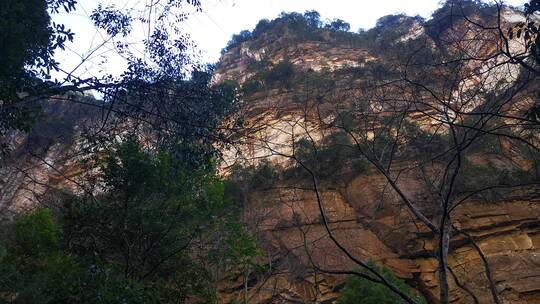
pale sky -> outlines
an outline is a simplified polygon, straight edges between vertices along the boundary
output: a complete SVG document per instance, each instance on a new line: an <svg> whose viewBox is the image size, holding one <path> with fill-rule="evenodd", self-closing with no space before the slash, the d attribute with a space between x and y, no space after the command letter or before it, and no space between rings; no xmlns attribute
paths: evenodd
<svg viewBox="0 0 540 304"><path fill-rule="evenodd" d="M377 19L388 14L404 13L408 15L419 15L427 19L439 6L439 0L281 0L202 0L202 12L193 13L188 20L183 22L182 27L191 37L195 43L203 61L211 63L216 62L219 58L220 52L232 35L246 29L252 30L261 18L274 19L282 12L303 12L307 10L317 10L321 15L321 20L339 18L351 23L351 31L356 31L360 28L368 29L374 26ZM68 44L69 49L56 55L64 70L70 72L74 70L74 75L85 77L99 75L103 73L98 67L99 62L109 73L118 74L125 68L123 60L117 55L111 43L104 41L105 35L96 30L88 17L98 4L108 5L114 4L118 7L126 10L143 5L149 0L79 0L76 13L55 15L54 20L65 24L76 33L74 44ZM507 4L519 6L528 1L523 0L506 0ZM129 37L131 43L139 43L143 37ZM79 67L82 58L88 58L88 62ZM57 74L57 78L63 78L62 74Z"/></svg>

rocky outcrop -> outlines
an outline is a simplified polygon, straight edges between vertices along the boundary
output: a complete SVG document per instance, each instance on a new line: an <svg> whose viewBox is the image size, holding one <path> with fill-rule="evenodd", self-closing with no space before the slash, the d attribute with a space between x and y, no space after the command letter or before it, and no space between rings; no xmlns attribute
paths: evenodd
<svg viewBox="0 0 540 304"><path fill-rule="evenodd" d="M268 50L268 44L258 49L251 49L248 41L240 47L235 48L223 56L220 61L219 68L214 75L214 82L221 82L227 79L232 80L242 83L255 73L260 66L255 65L258 62L263 62L267 65L274 65L286 58L292 63L307 70L320 71L326 69L333 70L348 67L356 67L361 66L367 62L376 60L376 57L369 53L367 49L357 48L345 45L338 47L328 42L312 42L308 41L290 45L283 45L276 42L272 46L277 49Z"/></svg>

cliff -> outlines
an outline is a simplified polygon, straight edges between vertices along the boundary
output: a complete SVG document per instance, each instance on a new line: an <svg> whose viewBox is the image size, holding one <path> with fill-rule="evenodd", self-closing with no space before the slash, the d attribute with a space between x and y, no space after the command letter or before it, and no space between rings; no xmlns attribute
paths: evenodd
<svg viewBox="0 0 540 304"><path fill-rule="evenodd" d="M436 153L439 138L449 135L449 125L441 122L440 104L424 93L401 87L380 87L380 80L395 81L403 75L403 58L414 58L409 64L419 66L408 81L432 80L433 87L441 87L456 70L444 70L429 61L454 47L465 48L487 57L497 48L484 35L465 46L457 45L483 34L466 23L446 25L404 16L389 16L368 32L358 34L321 28L312 29L293 26L287 18L280 19L256 31L253 36L229 47L224 53L214 76L214 82L234 81L240 85L243 99L238 115L243 121L242 132L230 134L231 144L223 152L223 174L241 189L233 194L244 204L243 219L266 253L259 260L268 270L261 274L231 274L232 280L220 284L220 301L225 303L247 292L248 303L334 303L344 285L346 275L330 273L354 269L358 267L330 238L321 216L319 201L325 210L331 231L350 255L363 260L371 259L386 266L425 296L429 303L438 303L439 281L437 275L437 237L405 207L399 194L391 189L387 178L376 168L350 152L339 150L340 144L326 145L325 158L307 159L306 164L319 168L320 190L315 192L296 161L300 139L306 139L312 144L325 143L340 131L339 118L356 108L354 119L367 125L363 139L374 146L382 128L390 112L403 112L409 100L420 100L404 119L416 132L389 167L397 185L431 220L438 217L432 186L427 181L441 172L441 161L422 167L421 154ZM451 240L448 261L453 277L449 280L452 303L473 303L472 292L480 303L493 303L481 252L486 258L498 293L505 303L540 303L540 188L532 186L506 189L486 195L474 195L462 201L452 214L454 230ZM0 213L5 217L36 205L53 189L84 191L82 175L92 169L91 155L100 149L86 143L81 135L87 126L96 127L102 114L87 107L47 107L47 118L30 135L12 134L13 155L0 170ZM488 182L494 177L518 181L533 176L538 164L538 153L530 155L517 148L511 140L501 138L495 148L483 146L462 157L470 166L458 187L465 189L471 184ZM452 105L453 115L477 109L491 99L490 90L510 91L522 75L517 65L495 59L471 61L460 67L472 76L460 78L458 86L445 93L450 96L479 86L482 92ZM535 84L522 87L507 106L507 115L519 114L531 101L531 93L538 88ZM428 143L419 141L415 147L411 142L425 132L435 134ZM522 133L533 132L531 142L538 147L538 132L519 129ZM507 26L516 21L511 11L505 11ZM259 178L254 180L246 168L258 168ZM67 124L54 127L59 120Z"/></svg>
<svg viewBox="0 0 540 304"><path fill-rule="evenodd" d="M100 112L91 104L95 102L91 97L78 96L81 101L92 101L88 104L68 102L66 98L57 99L53 98L46 102L40 102L43 113L32 131L27 134L16 131L11 132L8 137L9 154L4 163L0 164L0 218L7 219L22 211L31 209L36 205L45 201L50 193L61 189L76 192L84 191L82 173L91 171L92 165L91 159L93 154L98 148L85 143L82 135L89 130L95 130L96 126L100 125Z"/></svg>
<svg viewBox="0 0 540 304"><path fill-rule="evenodd" d="M242 85L245 105L243 114L246 130L233 149L225 151L224 166L238 183L249 183L249 169L257 182L272 179L276 181L244 188L245 220L266 249L269 274L250 277L247 292L250 303L334 303L344 285L344 275L331 274L358 268L348 255L364 260L372 259L387 266L423 294L430 303L438 303L439 287L436 253L438 247L437 238L409 210L381 172L371 165L356 167L350 159L339 158L342 152L335 144L326 156L323 143L335 133L343 130L338 121L345 111L355 107L363 107L363 123L372 119L367 113L390 117L388 108L403 109L408 104L403 96L414 92L386 87L384 93L373 83L380 79L398 82L405 57L422 67L420 78L433 78L434 87L443 87L448 78L434 76L445 71L434 69L427 59L439 50L459 49L467 39L466 49L477 55L488 57L497 50L489 35L463 20L445 28L441 19L426 21L404 16L389 16L375 28L365 33L355 34L318 29L313 34L296 34L280 20L273 21L275 27L263 32L254 31L253 36L229 49L224 54L215 74L215 81L235 80ZM487 262L499 296L504 303L540 303L540 220L540 189L535 186L502 191L490 196L475 196L460 203L452 215L455 228L451 241L448 260L452 275L449 280L452 303L485 303L493 303L485 268ZM477 181L486 185L494 180L483 179L481 171L489 167L534 175L535 157L518 152L511 141L500 137L497 151L481 148L466 156L466 161L480 171L465 177L458 191ZM461 79L453 96L460 93L456 90L481 88L495 93L507 90L519 80L520 68L498 58L467 62L465 69L479 71ZM421 164L422 156L403 157L389 165L391 174L395 174L398 186L407 197L413 198L430 218L438 218L432 190ZM422 105L406 117L426 133L448 135L449 124L441 123L439 101L432 97L414 96L422 99ZM320 182L318 193L313 189L309 177L302 176L298 158L302 139L321 149L312 168ZM522 104L530 104L530 94L537 85L531 85L512 101L507 112L520 113ZM469 104L451 105L465 113L471 113L489 101L484 95L469 99ZM237 286L223 286L223 297L228 300L247 291L240 277ZM323 223L317 193L325 210L331 232L348 253L337 247ZM504 27L511 27L517 20L515 11L504 10ZM378 125L366 132L364 140L376 142ZM473 17L484 21L488 18L477 12ZM426 53L418 57L410 55L412 50ZM510 181L519 181L518 174L507 177ZM532 135L538 148L538 133ZM325 157L333 164L330 172ZM449 73L460 73L459 67Z"/></svg>

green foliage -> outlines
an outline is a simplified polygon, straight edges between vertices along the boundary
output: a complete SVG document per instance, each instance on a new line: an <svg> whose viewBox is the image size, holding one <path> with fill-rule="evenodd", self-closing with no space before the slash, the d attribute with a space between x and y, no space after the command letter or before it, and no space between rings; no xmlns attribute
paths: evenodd
<svg viewBox="0 0 540 304"><path fill-rule="evenodd" d="M262 89L277 87L290 89L293 81L296 75L295 66L288 59L284 59L270 68L265 68L261 69L253 76L244 83L242 87L242 90L245 96L249 96Z"/></svg>
<svg viewBox="0 0 540 304"><path fill-rule="evenodd" d="M252 39L252 35L250 31L246 30L242 30L239 34L233 34L232 38L231 39L227 44L227 46L222 50L222 54L226 52L228 50L241 44L241 43L249 40ZM257 23L257 27L264 27L265 21L263 21L263 24L259 26Z"/></svg>
<svg viewBox="0 0 540 304"><path fill-rule="evenodd" d="M263 83L258 79L253 77L249 79L242 85L242 91L245 97L246 96L250 96L264 88Z"/></svg>
<svg viewBox="0 0 540 304"><path fill-rule="evenodd" d="M233 167L229 176L225 184L225 193L228 198L242 205L247 202L247 196L251 191L266 190L270 190L280 178L278 169L265 159L255 166L249 166L245 167L240 165Z"/></svg>
<svg viewBox="0 0 540 304"><path fill-rule="evenodd" d="M206 169L186 171L184 164L167 153L149 154L143 151L139 145L133 141L129 141L119 147L115 153L107 159L106 164L103 168L106 193L98 198L86 199L77 199L66 201L65 228L69 248L80 256L105 261L122 270L127 278L139 281L149 281L160 280L178 282L188 272L197 273L196 277L203 278L208 276L205 271L190 259L191 243L205 232L213 232L222 221L212 219L226 216L225 203L223 199L223 185ZM184 297L188 294L197 293L205 293L208 287L201 283L193 286L186 284L175 286L176 297Z"/></svg>
<svg viewBox="0 0 540 304"><path fill-rule="evenodd" d="M303 90L299 89L308 98L313 98L319 102L323 102L328 95L336 88L336 83L331 72L326 69L324 69L318 72L312 71L306 72L296 77L296 82L302 86Z"/></svg>
<svg viewBox="0 0 540 304"><path fill-rule="evenodd" d="M340 19L334 19L328 23L320 20L320 15L317 11L311 10L302 14L295 12L288 13L282 12L279 17L271 21L264 19L260 21L252 32L245 30L232 36L226 47L222 50L222 54L236 47L246 41L252 41L254 47L260 46L261 41L257 41L264 37L265 39L272 40L279 38L289 40L292 42L309 41L324 41L329 38L326 34L330 31L333 34L331 39L342 41L350 42L356 34L348 32L351 26L346 22Z"/></svg>
<svg viewBox="0 0 540 304"><path fill-rule="evenodd" d="M250 194L259 193L272 190L279 181L281 177L279 167L277 167L266 160L262 160L258 165L244 166L238 164L231 168L230 173L225 181L225 197L229 200L234 201L239 208L248 208L254 201L250 200ZM256 252L246 247L244 248L250 253L245 258L252 259L260 254L260 251L253 255ZM255 270L262 270L252 262L248 265ZM249 236L244 232L230 234L240 236L242 235ZM239 237L239 240L245 240L245 237ZM265 199L257 201L264 203ZM235 228L235 225L230 226ZM232 260L238 260L236 258Z"/></svg>
<svg viewBox="0 0 540 304"><path fill-rule="evenodd" d="M52 30L49 25L50 19L47 9L47 2L43 0L31 0L25 1L7 0L0 3L0 49L0 99L3 103L10 104L15 103L19 98L17 94L25 87L33 85L36 81L32 80L32 75L27 72L25 67L39 61L46 62L51 60L48 50L49 44L52 34ZM9 110L3 105L0 109L0 129L15 128L27 131L32 127L35 120L35 109L24 107L20 108L16 107Z"/></svg>
<svg viewBox="0 0 540 304"><path fill-rule="evenodd" d="M284 59L270 69L264 78L267 83L272 84L279 83L289 88L290 86L290 82L294 75L294 66L288 59Z"/></svg>
<svg viewBox="0 0 540 304"><path fill-rule="evenodd" d="M533 121L540 122L540 103L534 105L527 111L526 116L529 119Z"/></svg>
<svg viewBox="0 0 540 304"><path fill-rule="evenodd" d="M405 143L399 146L396 157L403 159L409 159L413 160L420 159L428 159L444 153L449 148L448 140L446 136L436 133L427 132L421 129L417 123L407 121L403 121L401 124L399 132L401 132L399 136L405 139Z"/></svg>
<svg viewBox="0 0 540 304"><path fill-rule="evenodd" d="M253 170L249 177L249 182L250 188L263 189L268 189L274 185L276 181L279 177L277 169L268 161L264 160L259 163Z"/></svg>
<svg viewBox="0 0 540 304"><path fill-rule="evenodd" d="M116 35L126 36L133 33L132 22L139 22L149 27L148 39L143 42L143 56L138 49L136 55L127 44L120 42L115 44L117 50L127 62L127 67L119 77L111 77L106 69L102 71L103 77L78 78L77 73L66 73L65 81L50 81L50 71L58 69L58 64L54 59L55 50L64 49L68 41L72 41L74 36L69 28L51 21L51 15L64 11L69 14L75 10L76 0L6 0L0 2L0 93L0 149L8 149L2 138L10 129L31 130L40 114L40 104L32 101L39 99L44 100L53 95L66 97L68 91L87 91L89 86L99 91L105 100L99 106L115 106L108 109L108 113L116 113L116 118L129 117L152 125L156 130L185 131L174 127L189 125L191 130L185 133L202 140L204 130L215 130L211 125L226 109L225 99L230 100L231 94L221 94L224 90L215 90L208 85L210 77L195 73L189 78L187 65L208 71L199 65L190 65L192 59L187 54L191 44L185 35L170 35L174 31L178 34L178 28L170 16L180 19L185 18L184 6L180 7L181 0L169 0L159 4L152 4L153 18L136 14L138 10L115 8L114 4L106 6L99 5L89 16L95 27L104 30L109 37L102 37L107 43ZM188 1L188 5L200 10L200 1ZM183 123L187 120L198 118L205 122ZM163 124L167 123L166 128L157 124L158 116ZM129 106L125 102L128 96L133 98ZM174 119L184 122L171 124ZM86 59L81 58L83 66ZM171 115L164 118L163 113ZM155 106L159 104L158 111Z"/></svg>
<svg viewBox="0 0 540 304"><path fill-rule="evenodd" d="M320 15L317 11L313 10L309 11L306 11L303 16L305 18L307 25L311 27L316 28L320 27L322 24L321 20L320 19Z"/></svg>
<svg viewBox="0 0 540 304"><path fill-rule="evenodd" d="M130 15L123 12L116 8L114 4L104 7L100 3L97 8L93 11L90 17L94 22L95 26L98 28L104 29L108 35L113 36L113 37L121 33L124 37L131 31L133 18Z"/></svg>
<svg viewBox="0 0 540 304"><path fill-rule="evenodd" d="M508 192L509 187L538 182L536 154L529 149L531 149L528 145L517 142L512 142L499 135L495 135L487 133L483 133L478 136L475 136L471 143L461 155L461 165L459 173L455 182L456 194L468 194L482 190L473 197L489 202L494 202L503 199ZM523 169L512 155L517 156L532 161L530 169ZM464 120L464 124L471 126L477 121L473 119ZM504 140L513 145L510 147L503 147Z"/></svg>
<svg viewBox="0 0 540 304"><path fill-rule="evenodd" d="M519 26L523 33L523 37L525 41L526 46L530 51L533 58L537 65L540 65L540 34L539 36L540 25L537 21L530 17L537 15L540 11L540 0L530 0L530 2L525 4L525 13L528 20L526 24L520 24ZM540 110L537 111L540 112Z"/></svg>
<svg viewBox="0 0 540 304"><path fill-rule="evenodd" d="M135 140L128 140L108 154L100 170L102 179L101 194L96 196L61 195L58 200L64 204L59 211L60 227L49 209L40 209L19 218L9 226L0 246L0 283L0 302L21 303L183 303L195 297L201 301L212 300L215 296L214 286L219 277L213 277L211 270L218 267L255 267L254 257L259 254L256 244L235 218L235 210L224 197L224 186L214 174L214 167L210 162L196 169L186 169L185 163L168 152L147 152Z"/></svg>
<svg viewBox="0 0 540 304"><path fill-rule="evenodd" d="M298 69L286 58L270 68L264 67L258 68L258 72L247 80L242 86L242 91L245 97L249 97L255 93L260 92L264 90L277 89L281 90L285 89L289 90L294 87L296 93L294 102L301 102L313 99L322 102L326 96L336 88L336 83L332 73L327 68L317 72L312 70L302 71Z"/></svg>
<svg viewBox="0 0 540 304"><path fill-rule="evenodd" d="M0 43L2 47L0 50L0 80L5 81L17 74L23 74L25 65L32 65L38 60L46 61L51 59L48 49L52 34L52 30L50 27L50 19L47 9L47 0L33 0L17 1L7 0L0 3Z"/></svg>
<svg viewBox="0 0 540 304"><path fill-rule="evenodd" d="M314 143L307 139L301 139L295 143L295 155L298 161L286 174L302 178L311 178L308 172L299 163L301 163L309 169L313 171L317 178L328 181L338 182L343 180L345 173L349 173L355 175L366 170L367 166L367 161L360 155L347 134L339 132L328 135L323 139L321 143ZM346 168L348 172L343 172Z"/></svg>
<svg viewBox="0 0 540 304"><path fill-rule="evenodd" d="M47 78L49 70L57 69L58 63L53 60L55 49L64 48L65 41L73 41L73 33L61 24L51 23L50 13L58 12L60 6L67 12L74 10L75 0L26 0L22 1L16 0L5 0L0 3L0 45L3 45L0 49L0 100L7 102L14 102L19 98L17 93L23 91L27 93L40 82L35 77L39 76Z"/></svg>
<svg viewBox="0 0 540 304"><path fill-rule="evenodd" d="M381 284L378 284L357 276L350 276L347 280L345 287L341 292L340 297L337 302L339 304L402 304L403 300L385 286ZM422 297L418 295L402 280L396 277L388 268L377 266L374 262L370 262L369 265L381 273L389 282L414 299L419 303L427 303Z"/></svg>
<svg viewBox="0 0 540 304"><path fill-rule="evenodd" d="M243 270L251 268L258 270L262 269L260 265L257 264L255 259L263 255L261 250L256 242L251 235L247 232L242 224L235 220L231 220L226 224L226 229L235 233L229 233L225 241L227 250L225 255L231 264L238 269Z"/></svg>
<svg viewBox="0 0 540 304"><path fill-rule="evenodd" d="M0 256L0 303L116 303L124 301L128 303L160 303L161 296L156 288L148 286L126 279L116 271L103 265L86 263L70 254L62 245L61 238L61 228L54 220L51 212L47 209L37 209L31 213L21 216L8 229L8 233L4 237L2 242L6 249Z"/></svg>
<svg viewBox="0 0 540 304"><path fill-rule="evenodd" d="M535 181L535 176L530 172L524 170L507 161L495 158L486 163L478 164L473 162L466 157L462 161L459 175L455 183L455 188L459 194L464 193L466 194L487 188L494 187L478 193L475 198L483 200L487 202L494 202L504 198L504 194L509 191L504 188L516 185L529 183ZM489 152L484 151L483 155L489 155Z"/></svg>
<svg viewBox="0 0 540 304"><path fill-rule="evenodd" d="M27 132L33 128L41 113L41 109L38 104L29 102L21 102L24 94L35 95L42 93L51 86L46 81L49 77L49 72L58 68L58 64L54 59L54 53L58 48L63 49L66 41L73 41L73 33L62 24L51 23L50 13L57 13L62 6L67 13L75 9L75 0L5 0L0 2L0 141L0 160L7 151L2 139L8 129L16 129Z"/></svg>
<svg viewBox="0 0 540 304"><path fill-rule="evenodd" d="M531 0L525 4L525 13L526 21L518 23L516 26L508 29L508 39L522 39L531 59L532 66L538 73L540 65L540 23L536 17L540 12L540 0ZM538 101L540 98L540 91L537 94L537 100L531 108L527 110L525 116L532 121L540 122L540 102Z"/></svg>
<svg viewBox="0 0 540 304"><path fill-rule="evenodd" d="M47 209L38 209L31 213L21 216L15 223L12 228L12 241L14 246L10 248L14 252L18 254L38 257L42 254L47 254L58 250L60 241L61 231L60 229L53 220L51 211Z"/></svg>
<svg viewBox="0 0 540 304"><path fill-rule="evenodd" d="M363 46L378 54L384 54L387 58L392 59L402 56L402 58L409 58L412 51L409 47L404 46L411 42L400 41L400 38L409 33L415 23L423 24L424 20L419 16L415 16L413 17L402 14L384 16L378 19L375 27L367 31L360 32L357 38ZM404 51L408 54L399 54Z"/></svg>
<svg viewBox="0 0 540 304"><path fill-rule="evenodd" d="M139 122L145 127L150 127L156 138L160 149L165 149L178 158L184 160L187 168L204 166L209 157L216 157L215 140L222 135L223 130L220 126L225 118L236 108L239 96L238 85L233 81L228 81L218 85L211 85L212 67L207 69L194 71L189 79L178 79L163 77L155 82L132 80L122 85L123 89L119 90L114 89L107 94L111 99L106 100L116 105L117 116L128 117ZM152 76L161 77L157 74Z"/></svg>
<svg viewBox="0 0 540 304"><path fill-rule="evenodd" d="M357 119L349 114L345 113L341 117L343 128L350 130L358 142L358 149L364 152L369 158L374 159L383 164L387 163L394 160L430 161L432 158L443 159L444 152L449 148L447 136L422 130L418 124L399 117L386 117L377 122L380 124L374 132L372 138L367 138L366 134L366 130L357 127Z"/></svg>

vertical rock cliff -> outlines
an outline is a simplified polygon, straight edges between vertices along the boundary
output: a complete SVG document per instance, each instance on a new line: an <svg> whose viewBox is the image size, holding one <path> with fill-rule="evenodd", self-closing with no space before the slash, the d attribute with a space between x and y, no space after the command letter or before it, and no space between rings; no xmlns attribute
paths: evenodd
<svg viewBox="0 0 540 304"><path fill-rule="evenodd" d="M437 238L409 210L381 172L370 165L358 166L350 159L339 158L340 148L329 149L330 155L317 158L320 163L327 157L340 168L331 170L323 164L313 164L320 170L318 192L313 189L310 179L298 175L304 165L298 162L302 139L311 145L327 141L337 129L338 119L347 109L365 107L362 113L388 112L390 98L394 110L401 111L406 107L403 95L416 94L408 91L377 92L376 80L397 81L403 71L404 58L412 58L410 64L420 66L420 78L441 81L435 73L445 74L426 61L435 51L450 52L464 47L485 59L497 49L492 35L470 25L472 21L462 19L449 25L441 15L429 21L405 16L389 16L382 19L377 27L365 33L355 34L316 28L308 33L294 26L294 15L273 21L267 30L255 29L250 38L232 45L223 55L215 75L215 82L236 81L241 85L244 96L245 137L236 135L237 146L225 152L224 169L241 184L250 180L238 176L252 168L259 184L244 189L245 221L258 236L267 254L265 262L271 270L267 275L251 276L247 290L240 277L236 286L225 285L222 292L225 300L247 292L250 303L333 303L337 298L346 276L337 273L358 268L348 254L363 260L372 259L387 266L423 294L430 303L437 303L439 295L438 262L434 255L438 247ZM451 276L449 280L452 303L494 303L486 273L487 263L497 292L504 303L540 303L540 188L533 186L528 188L508 189L489 196L472 196L459 204L452 213L455 228L451 240L448 260ZM464 160L479 171L467 176L457 192L477 179L480 183L488 167L533 176L538 157L520 153L509 139L500 138L497 152L479 149L466 155ZM464 77L455 88L448 88L450 99L465 90L481 88L486 92L508 91L521 77L519 67L494 56L490 59L467 62L466 69L474 70L473 77ZM433 205L436 201L418 157L396 159L391 165L390 174L397 174L396 183L406 196L414 199L425 214L435 219L439 216ZM439 103L433 97L415 95L412 99L421 99L423 108L411 112L406 119L421 130L449 135L450 127L441 122ZM530 94L539 87L531 83L508 106L509 112L518 113L522 104L531 104ZM459 105L461 111L471 113L489 102L490 95L478 95ZM483 8L471 15L479 23L493 18L493 11ZM502 10L504 26L511 27L517 16L512 10ZM330 237L321 215L320 201L325 211L330 231L347 252L340 249ZM375 143L379 127L374 125L366 134L365 139ZM536 130L531 140L538 149L538 134ZM519 181L518 176L509 176L507 181ZM437 143L431 141L432 149L437 149ZM367 122L371 118L366 114L362 121ZM510 46L519 50L519 43ZM414 52L424 53L414 58Z"/></svg>
<svg viewBox="0 0 540 304"><path fill-rule="evenodd" d="M358 34L331 29L301 27L295 14L259 25L250 37L232 44L225 50L214 75L215 84L228 81L238 83L243 103L235 118L242 121L241 131L230 134L229 145L223 151L222 175L237 187L230 192L243 206L243 218L265 253L258 262L266 266L263 273L233 273L220 286L220 302L226 303L245 294L249 303L334 303L345 283L345 272L358 268L350 256L383 264L421 293L431 303L438 303L439 285L436 252L437 238L403 203L402 197L389 186L389 180L371 164L347 149L339 141L348 115L364 125L364 140L374 146L384 124L392 117L386 113L407 113L401 121L412 132L408 142L398 142L404 148L388 168L403 195L414 199L419 210L435 221L440 217L434 187L427 180L436 179L444 166L437 161L423 167L421 155L435 154L452 131L441 112L452 118L480 109L500 95L511 94L511 102L501 104L507 119L520 114L533 100L539 85L533 82L515 89L514 85L524 77L519 66L491 55L497 48L491 36L473 25L494 14L485 8L473 13L473 20L449 21L440 16L428 21L406 16L387 16L372 30ZM487 194L472 195L461 201L452 213L454 232L450 241L448 263L452 273L449 280L452 303L494 303L486 274L487 262L497 292L504 303L540 303L540 189L538 185L538 151L527 154L507 136L469 151L461 157L468 166L457 187L458 192L497 178L500 186ZM13 153L0 171L0 214L6 217L36 205L53 189L85 190L78 177L92 170L91 156L99 148L90 146L79 136L86 126L100 129L100 113L83 106L75 107L51 103L46 117L31 134L12 134ZM411 90L402 79L409 66L418 66L406 77L409 84L432 79L434 88L458 74L459 70L442 70L432 58L465 49L483 57L458 66L470 75L459 80L458 85L440 89L454 103L445 113L435 98L421 90ZM516 123L511 130L525 136L532 147L540 148L538 129L526 129ZM314 191L310 177L299 163L300 158L308 168L317 168L318 191ZM519 21L511 10L503 10L504 27ZM509 182L528 182L528 187L502 187ZM313 147L321 143L327 145L312 159ZM383 81L399 83L391 89L379 85ZM345 250L341 250L329 236L329 229ZM391 128L387 138L400 138ZM328 227L324 223L321 208L325 211ZM409 100L421 101L411 108ZM510 41L511 47L519 49L520 45ZM437 134L426 140L424 133ZM381 120L372 119L376 113Z"/></svg>

